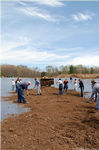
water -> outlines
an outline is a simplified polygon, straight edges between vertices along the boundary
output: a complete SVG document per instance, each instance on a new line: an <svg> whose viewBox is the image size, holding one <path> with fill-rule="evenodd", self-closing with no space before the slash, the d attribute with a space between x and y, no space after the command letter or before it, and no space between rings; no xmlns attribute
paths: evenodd
<svg viewBox="0 0 99 150"><path fill-rule="evenodd" d="M21 114L21 113L29 111L29 108L24 108L24 106L21 106L17 104L15 104L11 101L7 102L9 101L4 101L4 98L1 98L1 115L0 122L4 120L4 119L9 117L10 115L14 115ZM15 82L16 78L1 78L0 80L1 82L1 97L6 97L10 95L12 95L8 93L11 92L12 92L12 79L14 79ZM34 84L34 80L31 78L22 78L22 81L25 82L29 81L31 82L31 86L30 84L29 89L34 88L32 87ZM15 88L14 91L16 90Z"/></svg>
<svg viewBox="0 0 99 150"><path fill-rule="evenodd" d="M5 78L1 78L1 97L7 96L11 95L7 92L12 92L12 81L11 83L12 79L14 79L15 82L17 78ZM28 87L29 89L33 88L34 83L34 79L32 78L22 78L22 82L25 82L30 81L31 83L32 84ZM15 91L15 90L14 89L14 91Z"/></svg>
<svg viewBox="0 0 99 150"><path fill-rule="evenodd" d="M7 102L9 101L3 101L4 99L2 98L1 101L1 119L0 121L4 120L4 119L9 117L11 115L21 114L21 113L29 111L29 108L24 108L24 106L21 106L17 104L15 104L11 101ZM14 79L15 82L16 78L1 78L0 80L1 82L1 97L2 97L6 97L10 95L8 92L12 92L12 79ZM84 91L89 93L86 95L85 96L85 97L89 97L91 94L92 89L91 86L91 79L85 79L83 80L84 84ZM29 81L31 82L31 86L30 84L29 89L32 89L34 85L35 82L33 78L22 78L22 82L26 82ZM74 89L74 85L73 82L75 78L74 77L72 81L71 82L69 78L67 78L69 82L68 86L70 87L68 88L73 90ZM55 78L54 81L54 87L57 88L58 88L58 85L55 83L57 82L59 78ZM61 78L62 80L63 82L65 78ZM94 79L97 81L99 81L99 79ZM77 90L78 91L80 91L79 87ZM15 92L15 89L14 90Z"/></svg>

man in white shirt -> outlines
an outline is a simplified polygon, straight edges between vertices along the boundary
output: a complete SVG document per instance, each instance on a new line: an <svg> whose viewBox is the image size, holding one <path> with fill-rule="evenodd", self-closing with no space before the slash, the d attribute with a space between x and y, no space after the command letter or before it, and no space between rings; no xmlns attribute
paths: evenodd
<svg viewBox="0 0 99 150"><path fill-rule="evenodd" d="M62 95L63 93L63 83L61 79L60 78L57 82L58 85L59 83L59 95Z"/></svg>
<svg viewBox="0 0 99 150"><path fill-rule="evenodd" d="M15 82L12 78L12 89L14 92Z"/></svg>

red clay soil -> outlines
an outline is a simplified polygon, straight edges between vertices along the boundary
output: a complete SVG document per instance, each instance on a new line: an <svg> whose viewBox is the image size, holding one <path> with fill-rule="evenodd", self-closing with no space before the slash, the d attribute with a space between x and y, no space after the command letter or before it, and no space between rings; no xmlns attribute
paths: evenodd
<svg viewBox="0 0 99 150"><path fill-rule="evenodd" d="M73 91L68 91L68 92L67 96L64 92L64 95L58 95L58 89L57 89L50 87L44 87L43 86L42 91L43 94L38 96L36 95L36 91L30 90L29 91L30 95L25 97L29 103L24 106L29 107L31 110L20 115L6 119L1 123L1 144L2 150L84 150L82 149L89 150L99 150L99 111L95 110L95 103L90 104L85 102L85 98L81 98L79 94ZM9 99L9 100L13 100L17 101L17 95L12 95ZM25 104L22 104L19 105L23 105Z"/></svg>

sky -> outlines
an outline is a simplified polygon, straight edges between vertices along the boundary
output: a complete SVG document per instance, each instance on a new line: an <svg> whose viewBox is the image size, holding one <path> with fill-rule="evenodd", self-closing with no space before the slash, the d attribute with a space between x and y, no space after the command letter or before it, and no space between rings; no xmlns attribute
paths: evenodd
<svg viewBox="0 0 99 150"><path fill-rule="evenodd" d="M0 58L2 64L25 65L29 67L33 67L33 66L42 68L49 65L55 66L68 65L77 65L81 64L85 66L99 66L99 1L77 1L55 0L15 0L11 1L5 0L1 0L1 13L0 17L1 23L1 53Z"/></svg>

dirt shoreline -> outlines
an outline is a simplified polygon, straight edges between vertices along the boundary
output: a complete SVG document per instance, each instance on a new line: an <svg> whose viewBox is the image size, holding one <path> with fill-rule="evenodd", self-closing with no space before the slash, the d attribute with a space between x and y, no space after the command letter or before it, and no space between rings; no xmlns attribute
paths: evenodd
<svg viewBox="0 0 99 150"><path fill-rule="evenodd" d="M42 87L42 93L44 94L38 96L36 95L36 91L30 90L29 91L30 95L25 97L29 103L24 105L25 107L29 107L31 110L20 115L13 117L8 118L1 122L1 146L2 150L80 150L80 148L86 149L89 148L92 150L99 150L99 111L95 111L95 103L89 104L90 103L85 103L85 98L81 98L78 92L73 91L69 90L67 96L64 92L64 95L60 96L58 94L58 89L50 87ZM17 95L12 95L6 100L13 100L17 101ZM24 104L19 104L22 105Z"/></svg>
<svg viewBox="0 0 99 150"><path fill-rule="evenodd" d="M95 79L99 78L99 74L61 74L56 77L58 78L71 78L69 77L75 78L88 79Z"/></svg>
<svg viewBox="0 0 99 150"><path fill-rule="evenodd" d="M88 79L95 79L99 78L99 74L62 74L54 76L50 77L52 78L71 78L69 77L75 78ZM28 77L22 77L25 78L30 78ZM40 79L41 79L41 77L37 77ZM7 78L5 77L0 77L3 78ZM33 77L29 77L32 78L33 78ZM36 77L34 77L34 78L35 78Z"/></svg>

